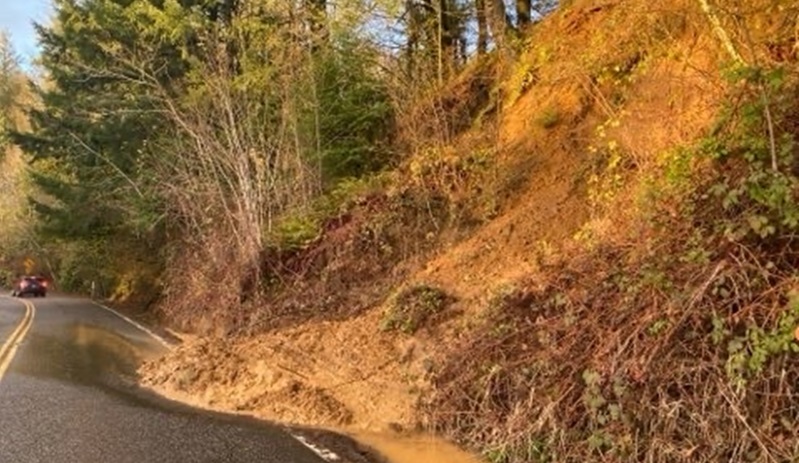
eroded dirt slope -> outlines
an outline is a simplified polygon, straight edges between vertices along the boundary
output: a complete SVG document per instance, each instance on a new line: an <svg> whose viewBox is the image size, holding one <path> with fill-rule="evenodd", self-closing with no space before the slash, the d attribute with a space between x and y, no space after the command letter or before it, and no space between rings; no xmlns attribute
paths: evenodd
<svg viewBox="0 0 799 463"><path fill-rule="evenodd" d="M534 278L542 259L563 249L582 232L614 234L612 229L604 229L605 215L594 207L590 179L597 169L606 169L615 149L634 154L636 165L621 168L620 177L650 163L657 163L658 155L693 140L706 129L718 105L722 90L713 77L719 57L713 38L681 23L659 40L639 37L640 30L652 21L646 2L632 2L623 10L616 2L584 2L549 19L534 35L545 47L531 47L510 74L531 75L531 84L520 92L513 76L509 78L506 103L499 124L495 162L503 183L516 185L497 216L462 239L424 258L405 261L407 278L400 286L429 284L441 289L455 300L441 325L423 327L414 335L381 331L386 303L378 303L354 317L342 320L308 320L284 330L238 337L188 340L165 358L142 367L142 383L166 395L212 408L240 411L283 422L357 431L411 431L426 428L416 409L430 387L429 377L446 351L484 311L492 295L524 278ZM677 16L685 3L676 2L660 14ZM629 26L613 37L611 28L625 20ZM631 196L628 208L618 213L633 213L636 199ZM632 66L621 73L612 71L620 66ZM587 42L592 44L590 57L584 52Z"/></svg>

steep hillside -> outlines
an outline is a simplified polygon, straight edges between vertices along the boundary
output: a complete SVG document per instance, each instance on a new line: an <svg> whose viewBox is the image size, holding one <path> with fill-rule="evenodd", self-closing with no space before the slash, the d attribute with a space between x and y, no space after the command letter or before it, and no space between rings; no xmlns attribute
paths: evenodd
<svg viewBox="0 0 799 463"><path fill-rule="evenodd" d="M167 357L142 368L143 382L162 393L211 407L246 412L273 419L353 431L434 432L479 451L492 462L567 461L792 461L799 457L795 327L799 324L795 291L797 258L796 139L799 126L797 54L797 6L790 2L738 1L726 11L706 11L701 1L677 0L666 2L576 0L533 27L515 55L494 56L472 66L445 91L480 103L461 133L447 143L420 148L389 176L355 188L346 210L327 220L320 236L302 248L270 257L271 294L238 313L210 310L189 324L190 312L171 306L163 310L174 321L216 332L217 337L190 338Z"/></svg>

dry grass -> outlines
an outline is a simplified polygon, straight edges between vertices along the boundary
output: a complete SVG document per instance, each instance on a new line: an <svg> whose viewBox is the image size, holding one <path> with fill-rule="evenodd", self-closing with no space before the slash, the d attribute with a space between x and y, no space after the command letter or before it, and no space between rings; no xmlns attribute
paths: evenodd
<svg viewBox="0 0 799 463"><path fill-rule="evenodd" d="M442 350L433 393L421 407L430 428L472 448L481 449L493 463L530 462L640 461L644 462L789 461L799 460L799 407L797 403L799 371L790 353L799 350L793 339L799 307L795 297L799 244L790 232L769 240L725 238L718 227L733 215L705 194L720 172L695 158L680 166L674 148L689 146L706 132L728 94L716 66L725 60L694 2L677 2L657 7L641 2L577 2L541 31L572 30L569 39L536 37L539 42L555 44L546 56L559 64L532 66L536 80L518 99L517 114L541 114L531 110L558 100L546 97L548 88L566 88L570 94L580 80L576 64L586 68L589 86L583 89L593 108L604 110L595 176L611 182L592 184L589 195L595 210L582 244L564 248L545 265L516 282L514 292L492 302L489 319L451 348ZM772 66L785 56L771 53L774 40L784 48L787 27L765 2L751 2L745 10L752 14L726 24L751 58ZM559 59L583 33L590 44L582 60ZM520 117L517 124L504 127L509 138L527 128ZM733 165L723 167L724 175L737 175ZM727 6L738 13L744 1ZM623 64L635 57L632 69ZM758 31L744 39L746 30Z"/></svg>
<svg viewBox="0 0 799 463"><path fill-rule="evenodd" d="M267 248L258 258L259 268L243 265L228 237L221 237L199 252L181 251L174 256L175 267L191 270L172 275L161 308L165 319L185 330L218 335L260 333L297 324L310 319L325 320L341 320L356 316L379 303L386 297L393 285L402 280L412 259L418 258L435 249L442 222L447 218L447 200L420 187L360 197L349 210L322 223L318 237L300 247L291 249Z"/></svg>
<svg viewBox="0 0 799 463"><path fill-rule="evenodd" d="M563 461L794 461L798 457L797 434L799 369L789 356L775 356L758 375L732 377L725 367L730 365L729 347L752 326L775 329L786 310L786 294L795 289L799 247L792 237L765 248L744 244L705 243L701 249L713 250L707 262L687 263L691 251L683 245L693 234L685 226L667 242L652 243L654 254L636 259L628 247L603 247L573 260L554 263L537 280L505 299L497 314L463 343L451 350L436 380L437 391L424 409L434 429L469 445L478 444L496 462ZM745 386L736 389L737 379L747 379ZM745 347L751 355L755 345Z"/></svg>

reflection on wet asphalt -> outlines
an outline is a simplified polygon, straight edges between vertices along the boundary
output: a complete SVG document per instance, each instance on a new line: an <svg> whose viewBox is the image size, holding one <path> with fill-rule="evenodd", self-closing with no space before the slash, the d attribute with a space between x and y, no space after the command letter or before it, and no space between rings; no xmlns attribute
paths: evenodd
<svg viewBox="0 0 799 463"><path fill-rule="evenodd" d="M137 346L123 336L96 326L88 325L72 325L64 329L61 335L53 334L47 335L33 334L26 340L25 347L16 358L14 371L16 374L62 381L88 386L92 386L125 399L146 405L146 401L139 400L132 392L136 379L136 370L142 359L144 353L152 351L143 346Z"/></svg>
<svg viewBox="0 0 799 463"><path fill-rule="evenodd" d="M0 310L0 345L7 339L22 320L25 310L23 304L19 302L11 300L12 301L8 304L8 308L4 310Z"/></svg>
<svg viewBox="0 0 799 463"><path fill-rule="evenodd" d="M34 301L37 310L32 329L22 343L9 372L0 383L0 462L38 463L151 462L221 462L318 463L322 460L279 428L243 418L204 412L157 398L133 387L137 366L143 357L159 353L160 346L115 316L78 299L53 297ZM0 299L0 344L8 338L3 324L8 319L12 331L24 310L18 301Z"/></svg>

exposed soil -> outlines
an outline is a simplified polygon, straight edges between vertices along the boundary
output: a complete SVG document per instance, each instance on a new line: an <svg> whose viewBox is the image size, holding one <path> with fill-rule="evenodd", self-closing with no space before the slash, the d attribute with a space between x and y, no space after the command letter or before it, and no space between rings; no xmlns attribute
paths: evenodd
<svg viewBox="0 0 799 463"><path fill-rule="evenodd" d="M469 236L435 252L410 253L389 269L376 253L361 270L357 282L306 281L291 295L308 307L309 316L296 323L259 334L189 340L160 361L146 364L141 370L143 384L166 396L220 410L231 410L296 425L316 426L347 431L364 443L380 448L393 461L467 462L471 459L433 440L421 439L423 449L442 448L442 454L413 454L414 445L382 436L407 435L431 427L418 413L446 359L460 358L450 350L467 336L468 325L486 309L488 300L503 289L522 284L529 288L544 283L534 281L544 262L554 255L566 260L576 234L587 227L607 233L609 242L616 236L636 236L614 229L608 214L593 207L586 177L605 160L595 153L617 145L628 159L620 178L633 172L643 177L663 153L691 143L708 128L724 92L712 76L719 58L712 37L695 33L677 20L687 3L675 1L655 22L673 36L664 50L658 41L630 44L653 20L644 2L633 2L639 12L618 9L619 2L600 2L600 7L569 10L566 14L557 14L544 31L552 48L551 66L531 66L537 77L536 88L522 93L505 108L498 125L496 158L500 180L493 187L503 203L498 216L474 229ZM457 301L447 310L450 315L412 335L380 331L385 305L398 281L405 287L424 284L437 287ZM337 246L330 276L364 256L346 235ZM617 41L604 47L592 33L618 21L635 21L618 33ZM632 66L621 81L604 86L598 77L604 72L597 63L607 67ZM621 192L617 215L633 217L637 199L633 193ZM596 53L591 62L568 57L584 41L590 41ZM333 293L336 303L315 302L310 298ZM539 122L548 111L558 115L553 124ZM465 349L457 354L467 360L473 352ZM638 49L651 51L647 57L629 51ZM632 228L636 220L619 220ZM460 373L450 364L451 377ZM624 103L608 103L616 97ZM527 339L517 345L527 348ZM331 318L330 313L347 314Z"/></svg>
<svg viewBox="0 0 799 463"><path fill-rule="evenodd" d="M563 147L535 141L536 132L528 132L523 136L509 136L503 141L499 162L521 179L522 189L514 192L501 216L478 229L471 237L439 253L432 260L411 265L406 285L428 283L442 288L457 301L440 326L427 326L414 336L380 331L385 305L380 303L347 319L337 320L322 315L266 334L186 340L183 345L159 361L146 364L141 370L143 384L168 397L215 409L236 411L290 424L316 426L361 433L365 442L380 442L394 461L469 461L465 455L444 459L443 454L455 455L445 444L425 438L416 439L415 444L397 445L390 435L428 429L417 413L419 402L428 389L440 355L459 337L464 319L475 315L487 293L536 270L538 254L570 238L589 215L583 192L575 188L575 173L582 160L569 154ZM434 459L419 460L414 457L430 450L439 452ZM508 118L508 123L515 123L519 115ZM574 129L563 128L563 135Z"/></svg>
<svg viewBox="0 0 799 463"><path fill-rule="evenodd" d="M417 422L416 405L422 391L429 387L428 376L434 366L429 347L421 340L384 333L379 330L381 312L376 310L359 318L347 321L309 322L289 330L246 339L205 339L186 337L183 344L165 357L146 364L140 370L143 385L163 396L202 408L245 414L291 426L311 426L349 435L358 443L372 449L353 453L358 446L344 443L334 434L310 430L297 432L350 461L389 461L393 463L435 462L440 463L472 463L479 460L447 442L415 433L421 424Z"/></svg>
<svg viewBox="0 0 799 463"><path fill-rule="evenodd" d="M291 424L360 429L380 432L395 429L414 429L414 408L418 394L425 386L425 368L430 361L420 341L399 340L394 336L379 331L380 313L374 310L365 316L346 321L309 322L288 330L244 339L206 339L189 341L159 361L147 364L141 370L144 384L172 397L198 402L203 406L251 413L258 416Z"/></svg>

